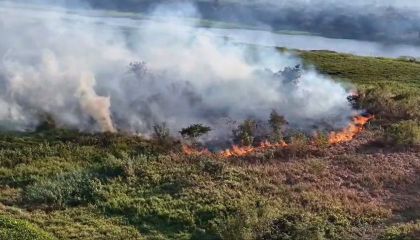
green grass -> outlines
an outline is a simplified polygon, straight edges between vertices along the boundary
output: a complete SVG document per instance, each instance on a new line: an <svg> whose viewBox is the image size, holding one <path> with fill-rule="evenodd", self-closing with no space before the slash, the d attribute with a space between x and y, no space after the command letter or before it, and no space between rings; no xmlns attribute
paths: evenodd
<svg viewBox="0 0 420 240"><path fill-rule="evenodd" d="M308 66L314 66L319 71L347 84L351 84L353 88L358 89L360 96L360 102L362 107L368 110L379 118L395 121L405 121L409 120L420 121L420 63L399 59L392 59L368 57L361 57L352 55L321 51L311 51L309 52L298 52Z"/></svg>
<svg viewBox="0 0 420 240"><path fill-rule="evenodd" d="M408 90L417 91L420 86L420 63L407 61L398 59L393 59L369 57L361 57L352 55L336 53L324 51L308 51L298 53L306 62L315 65L317 70L318 70L322 73L327 74L335 78L342 79L358 85L390 85L398 87L402 86Z"/></svg>
<svg viewBox="0 0 420 240"><path fill-rule="evenodd" d="M420 218L419 211L404 211L416 206L418 185L416 171L420 166L416 152L409 152L403 157L371 154L357 149L344 152L331 152L328 146L323 146L323 151L315 154L295 154L288 158L283 158L280 152L270 151L241 159L223 159L212 156L185 156L178 152L179 146L174 145L171 154L154 141L132 136L105 134L84 134L62 130L54 130L35 133L1 133L0 138L0 236L16 236L15 239L256 239L372 239L407 239L418 231L418 226L409 222ZM322 52L299 52L307 63L312 63L322 72L342 81L354 84L370 97L375 95L365 89L381 89L377 96L386 96L380 87L388 86L392 101L385 104L401 104L418 99L418 88L420 84L420 65L400 60L369 58ZM381 105L374 98L364 97L364 103L373 109ZM386 118L390 121L418 121L414 118L402 113L397 120ZM377 134L384 125L379 121L371 134Z"/></svg>
<svg viewBox="0 0 420 240"><path fill-rule="evenodd" d="M186 157L182 155L154 155L148 158L143 152L133 153L128 152L122 147L118 152L112 147L102 148L98 141L93 147L97 154L89 157L78 155L77 152L92 146L90 142L71 143L72 139L59 140L46 138L45 135L30 135L24 138L3 135L0 139L9 139L6 145L18 141L21 145L15 149L15 153L22 152L28 159L16 165L2 165L2 193L9 196L2 201L9 206L0 211L11 216L24 219L38 225L59 239L70 238L85 239L96 235L98 240L109 235L116 237L120 235L150 239L230 239L234 236L238 239L253 239L264 235L268 236L281 234L294 237L303 234L307 236L329 236L333 239L338 239L348 233L346 228L356 224L368 225L384 217L383 210L374 209L369 211L375 220L357 215L361 213L349 213L343 204L335 203L333 199L322 199L304 190L298 192L282 184L276 184L260 169L253 169L246 165L230 164L221 159L202 157ZM286 224L287 232L282 234L276 229L270 229L270 225L273 220ZM303 168L314 169L314 175L323 171L318 164L309 164ZM317 200L306 207L298 201L308 198ZM128 140L123 137L116 137L112 140L112 145ZM67 152L61 151L63 145L75 150ZM44 150L44 155L26 149ZM131 148L145 142L132 142ZM43 145L43 141L50 141L48 148ZM59 164L57 159L64 163L69 164Z"/></svg>

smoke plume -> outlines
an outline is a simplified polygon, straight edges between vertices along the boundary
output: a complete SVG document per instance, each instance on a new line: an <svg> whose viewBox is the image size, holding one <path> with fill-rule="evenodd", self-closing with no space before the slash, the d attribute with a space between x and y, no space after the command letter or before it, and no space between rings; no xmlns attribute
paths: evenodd
<svg viewBox="0 0 420 240"><path fill-rule="evenodd" d="M118 131L136 134L151 135L154 125L165 122L174 134L182 128L197 123L209 125L215 130L207 137L211 140L224 138L231 134L231 125L250 118L265 122L273 109L283 115L292 127L307 130L317 128L343 128L355 114L346 98L350 94L342 85L310 69L299 68L300 60L286 53L281 53L271 48L259 48L234 44L222 38L218 38L185 19L201 19L194 5L186 3L173 3L157 6L151 14L159 16L162 21L143 21L138 29L127 29L102 25L83 17L71 17L61 11L45 13L41 16L26 16L24 10L17 8L3 8L0 17L0 55L2 59L0 66L0 126L14 130L31 130L39 124L43 115L51 116L60 127L92 132L98 131L111 132Z"/></svg>
<svg viewBox="0 0 420 240"><path fill-rule="evenodd" d="M101 127L101 131L106 132L115 132L111 118L110 107L111 107L110 98L108 97L102 97L97 95L94 89L94 86L96 81L91 73L82 74L79 85L78 96L82 110L90 115Z"/></svg>

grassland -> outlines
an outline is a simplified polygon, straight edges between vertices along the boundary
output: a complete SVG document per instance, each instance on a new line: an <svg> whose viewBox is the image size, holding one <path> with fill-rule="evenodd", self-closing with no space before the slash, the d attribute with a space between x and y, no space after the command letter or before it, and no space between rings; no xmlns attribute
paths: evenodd
<svg viewBox="0 0 420 240"><path fill-rule="evenodd" d="M420 239L420 154L415 141L399 146L386 138L387 129L402 122L412 121L414 125L418 123L419 108L420 64L401 60L359 57L328 52L298 52L308 65L312 64L320 71L360 89L359 103L377 115L377 119L370 124L365 132L352 142L341 145L312 149L301 146L292 154L275 149L242 158L225 159L213 156L198 155L184 156L175 144L170 149L164 148L156 141L129 136L109 134L85 134L62 130L52 130L21 134L4 132L0 136L0 239L265 239Z"/></svg>
<svg viewBox="0 0 420 240"><path fill-rule="evenodd" d="M335 78L346 80L360 86L373 85L387 85L398 86L414 91L419 89L409 89L413 87L420 88L420 77L419 73L420 63L416 62L412 62L402 59L391 59L379 57L362 57L351 55L325 51L307 51L298 53L308 63L312 63L321 72L329 75Z"/></svg>

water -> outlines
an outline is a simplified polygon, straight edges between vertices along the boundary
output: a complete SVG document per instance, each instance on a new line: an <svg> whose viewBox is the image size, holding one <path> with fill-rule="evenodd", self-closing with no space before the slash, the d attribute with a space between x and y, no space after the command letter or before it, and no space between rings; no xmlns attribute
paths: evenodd
<svg viewBox="0 0 420 240"><path fill-rule="evenodd" d="M233 42L294 49L305 50L325 50L345 53L363 56L388 57L393 58L404 56L420 57L420 46L401 44L386 44L368 41L364 41L347 39L336 39L319 36L309 35L296 35L277 33L269 31L260 30L208 28L204 33L226 38ZM105 27L134 29L139 28L146 21L151 20L138 19L127 17L110 17L106 12L98 11L75 11L69 12L63 9L56 8L54 9L42 7L30 7L18 5L8 2L0 2L0 13L13 9L15 14L21 17L28 18L28 20L63 17L63 13L66 20L97 24Z"/></svg>
<svg viewBox="0 0 420 240"><path fill-rule="evenodd" d="M394 44L384 44L375 42L345 39L336 39L310 35L296 35L280 34L267 31L236 29L212 29L211 31L215 34L221 36L227 36L232 41L244 43L261 45L265 46L282 47L303 50L325 50L352 54L364 56L387 57L394 58L404 56L420 57L420 47L412 45Z"/></svg>

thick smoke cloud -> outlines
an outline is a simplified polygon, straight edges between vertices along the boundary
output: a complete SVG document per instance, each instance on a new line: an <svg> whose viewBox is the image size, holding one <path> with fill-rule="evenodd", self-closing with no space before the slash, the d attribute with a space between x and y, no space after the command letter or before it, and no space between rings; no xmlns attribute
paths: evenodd
<svg viewBox="0 0 420 240"><path fill-rule="evenodd" d="M232 132L230 123L250 118L265 121L273 109L284 115L293 127L309 130L314 126L337 128L345 126L354 114L346 98L349 93L343 86L311 70L304 70L298 79L287 77L285 72L277 72L289 66L300 64L299 60L287 54L281 54L273 49L257 49L231 43L183 21L180 17L201 18L194 5L177 3L155 7L152 14L165 17L167 21L161 22L155 21L143 22L139 29L128 33L124 30L95 24L82 17L69 20L65 13L53 12L41 17L25 16L24 12L16 8L3 9L0 18L0 57L0 121L3 128L19 130L30 130L37 126L45 115L52 117L60 127L78 129L82 131L117 131L150 135L154 125L166 122L173 133L194 123L210 125L214 130L210 136L210 140L225 138Z"/></svg>

